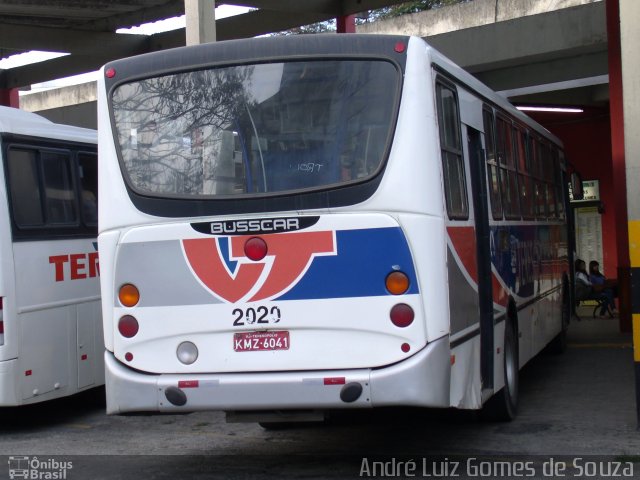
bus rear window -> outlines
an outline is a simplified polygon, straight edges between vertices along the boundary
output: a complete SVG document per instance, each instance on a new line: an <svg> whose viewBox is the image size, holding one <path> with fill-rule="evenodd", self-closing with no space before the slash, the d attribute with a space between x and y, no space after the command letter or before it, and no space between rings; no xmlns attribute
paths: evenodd
<svg viewBox="0 0 640 480"><path fill-rule="evenodd" d="M207 197L267 194L310 189L321 189L363 180L374 176L382 166L389 141L398 101L400 73L392 63L381 60L316 60L236 66L187 72L145 79L120 85L114 90L111 100L115 126L125 176L133 189L142 194L167 197Z"/></svg>

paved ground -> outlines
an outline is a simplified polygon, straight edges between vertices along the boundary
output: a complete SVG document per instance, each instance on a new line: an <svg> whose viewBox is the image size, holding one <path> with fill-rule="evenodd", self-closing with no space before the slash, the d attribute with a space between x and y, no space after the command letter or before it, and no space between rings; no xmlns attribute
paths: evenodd
<svg viewBox="0 0 640 480"><path fill-rule="evenodd" d="M428 458L448 459L442 468L451 466L452 459L480 456L485 459L535 459L537 475L548 459L604 455L610 459L636 462L633 474L640 479L640 434L637 428L631 337L617 333L617 320L594 320L586 314L581 322L571 324L569 350L561 356L544 353L532 361L521 373L520 413L512 423L487 423L468 412L407 410L342 414L326 425L293 428L281 431L267 431L254 424L226 424L222 413L199 413L181 416L105 416L99 395L83 395L61 401L0 412L0 455L36 456L40 459L70 459L75 465L65 478L272 478L277 476L315 478L353 478L361 474L364 459L413 459L421 462ZM0 456L0 479L5 478L5 462Z"/></svg>

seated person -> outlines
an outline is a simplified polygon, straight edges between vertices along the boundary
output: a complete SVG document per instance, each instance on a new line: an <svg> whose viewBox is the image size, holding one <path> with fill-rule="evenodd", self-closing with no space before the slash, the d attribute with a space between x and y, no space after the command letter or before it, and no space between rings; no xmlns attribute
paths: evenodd
<svg viewBox="0 0 640 480"><path fill-rule="evenodd" d="M599 270L599 263L593 259L589 264L589 279L593 285L603 286L603 290L611 290L611 298L616 299L618 295L617 279L607 279ZM612 309L615 313L615 302Z"/></svg>
<svg viewBox="0 0 640 480"><path fill-rule="evenodd" d="M604 287L604 285L594 285L589 278L588 272L586 270L586 263L580 259L575 260L575 288L576 300L580 301L585 300L596 300L601 302L600 317L605 317L608 312L613 312L614 308L613 293L610 289Z"/></svg>

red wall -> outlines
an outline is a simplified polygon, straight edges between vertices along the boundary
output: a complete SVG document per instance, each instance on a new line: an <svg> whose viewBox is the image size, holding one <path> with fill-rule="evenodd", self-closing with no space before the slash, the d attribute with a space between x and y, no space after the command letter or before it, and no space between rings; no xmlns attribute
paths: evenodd
<svg viewBox="0 0 640 480"><path fill-rule="evenodd" d="M584 114L560 113L547 113L543 114L531 112L530 116L543 125L563 141L567 159L582 176L583 180L599 180L600 196L604 209L602 217L603 252L603 270L611 277L615 277L618 266L616 235L616 221L626 221L626 217L617 219L614 204L614 190L612 170L612 153L610 127L610 118L607 108L587 110Z"/></svg>

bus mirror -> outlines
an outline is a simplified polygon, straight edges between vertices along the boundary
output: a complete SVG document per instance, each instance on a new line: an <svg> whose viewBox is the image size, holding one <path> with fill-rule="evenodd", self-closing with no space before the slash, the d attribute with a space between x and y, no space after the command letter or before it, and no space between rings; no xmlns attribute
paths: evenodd
<svg viewBox="0 0 640 480"><path fill-rule="evenodd" d="M571 175L570 179L572 195L572 199L575 201L584 199L583 185L581 175L574 171Z"/></svg>

